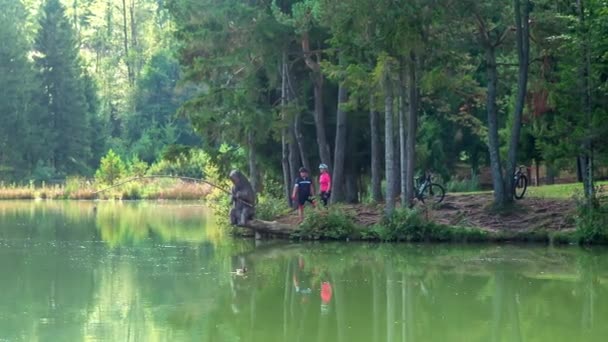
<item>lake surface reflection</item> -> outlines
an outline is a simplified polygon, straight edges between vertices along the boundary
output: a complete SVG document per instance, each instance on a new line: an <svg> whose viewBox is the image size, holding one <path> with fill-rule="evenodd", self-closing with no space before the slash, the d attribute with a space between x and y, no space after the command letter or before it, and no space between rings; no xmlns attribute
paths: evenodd
<svg viewBox="0 0 608 342"><path fill-rule="evenodd" d="M608 249L556 248L532 246L452 245L376 245L352 243L290 244L276 242L256 243L223 235L203 206L181 203L5 202L0 202L0 326L0 341L386 341L606 341L608 329ZM249 270L243 275L230 273L243 266Z"/></svg>

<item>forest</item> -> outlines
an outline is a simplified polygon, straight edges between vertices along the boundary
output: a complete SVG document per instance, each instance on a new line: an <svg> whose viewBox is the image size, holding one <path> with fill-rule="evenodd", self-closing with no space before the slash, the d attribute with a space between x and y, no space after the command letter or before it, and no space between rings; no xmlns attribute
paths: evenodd
<svg viewBox="0 0 608 342"><path fill-rule="evenodd" d="M327 164L333 177L332 202L384 201L387 213L392 211L399 199L405 203L414 197L414 178L427 170L448 184L468 183L470 190L479 190L479 174L489 169L494 203L500 207L513 201L512 177L518 164L544 166L549 184L561 171L577 174L587 200L594 200L595 182L607 160L608 74L608 2L601 0L407 0L21 0L0 0L0 35L4 43L0 48L0 180L4 182L60 182L71 176L94 177L103 157L121 159L131 172L206 177L203 165L214 164L222 175L237 167L247 173L255 189L287 197L300 165L314 171L319 163Z"/></svg>

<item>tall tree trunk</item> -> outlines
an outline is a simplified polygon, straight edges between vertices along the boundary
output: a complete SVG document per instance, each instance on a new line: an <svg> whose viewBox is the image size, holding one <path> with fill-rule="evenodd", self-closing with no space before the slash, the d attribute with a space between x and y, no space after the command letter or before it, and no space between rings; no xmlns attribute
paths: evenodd
<svg viewBox="0 0 608 342"><path fill-rule="evenodd" d="M127 70L128 81L132 86L133 82L133 74L131 65L130 61L129 50L128 31L127 18L127 9L126 0L122 0L123 28L123 42L125 57L124 55L124 60Z"/></svg>
<svg viewBox="0 0 608 342"><path fill-rule="evenodd" d="M535 170L535 186L540 186L541 182L540 177L540 170L539 160L537 159L534 160Z"/></svg>
<svg viewBox="0 0 608 342"><path fill-rule="evenodd" d="M407 157L407 152L406 140L407 136L406 131L406 117L405 112L406 98L405 100L406 92L405 82L406 83L405 67L402 62L400 68L401 66L399 81L399 113L398 111L399 119L399 139L400 151L399 155L400 165L400 183L401 203L402 207L407 206L408 201L406 197L408 180L406 163Z"/></svg>
<svg viewBox="0 0 608 342"><path fill-rule="evenodd" d="M294 131L295 120L292 117L290 120L288 132L289 143L288 148L289 146L289 165L290 183L290 187L293 187L295 178L296 177L299 166L304 164L300 164L299 150L298 145Z"/></svg>
<svg viewBox="0 0 608 342"><path fill-rule="evenodd" d="M577 182L583 182L583 171L581 165L581 159L582 158L578 157L576 159L576 166Z"/></svg>
<svg viewBox="0 0 608 342"><path fill-rule="evenodd" d="M138 39L137 24L135 14L135 0L130 0L129 10L130 16L131 45L131 49L135 52L136 56L133 59L132 67L133 81L134 83L138 76L140 72L141 66L139 62L141 58L138 43Z"/></svg>
<svg viewBox="0 0 608 342"><path fill-rule="evenodd" d="M307 168L310 172L310 166L309 161L307 156L306 147L301 129L300 113L296 113L294 120L294 132L299 150L300 158L303 167Z"/></svg>
<svg viewBox="0 0 608 342"><path fill-rule="evenodd" d="M555 184L556 171L554 166L553 163L547 162L546 163L546 183L547 185L551 185ZM577 164L578 162L578 157L577 159Z"/></svg>
<svg viewBox="0 0 608 342"><path fill-rule="evenodd" d="M494 193L494 205L500 207L504 205L505 193L503 178L499 149L498 124L496 101L497 93L497 69L495 51L495 47L488 43L485 47L486 66L487 78L487 105L488 127L488 147L490 158L490 163Z"/></svg>
<svg viewBox="0 0 608 342"><path fill-rule="evenodd" d="M355 204L359 202L359 191L357 177L350 170L345 173L347 176L344 183L345 193L345 201L348 203Z"/></svg>
<svg viewBox="0 0 608 342"><path fill-rule="evenodd" d="M356 167L356 162L353 158L349 158L347 163L345 163L345 168L344 175L345 173L344 188L344 200L348 203L354 204L359 203L360 185L360 177L355 173ZM347 138L347 145L349 140Z"/></svg>
<svg viewBox="0 0 608 342"><path fill-rule="evenodd" d="M593 167L591 158L588 153L583 152L581 156L579 157L580 161L583 179L583 185L585 194L585 198L591 203L591 199L592 199L594 195L593 180L593 175L592 173Z"/></svg>
<svg viewBox="0 0 608 342"><path fill-rule="evenodd" d="M591 206L594 197L592 151L591 132L593 128L591 127L592 123L591 86L590 74L591 70L591 62L588 32L585 16L585 10L583 0L577 0L577 7L579 18L579 27L582 44L582 62L580 65L580 75L581 105L585 115L585 120L588 124L586 137L583 140L580 157L585 197Z"/></svg>
<svg viewBox="0 0 608 342"><path fill-rule="evenodd" d="M397 199L401 194L401 167L400 163L401 155L401 148L400 144L399 137L398 127L393 127L395 128L394 141L394 159L395 157L394 166L394 195ZM398 101L394 101L393 110L398 116L399 114L398 107L396 110L394 106L398 106ZM393 123L399 125L398 117L397 120L398 121Z"/></svg>
<svg viewBox="0 0 608 342"><path fill-rule="evenodd" d="M319 149L319 155L322 163L328 165L329 171L333 171L332 165L330 149L329 145L327 141L325 125L325 117L323 105L323 76L319 74L314 82L314 99L315 115L314 117L316 133L316 138Z"/></svg>
<svg viewBox="0 0 608 342"><path fill-rule="evenodd" d="M513 0L516 29L516 42L518 54L519 69L518 82L518 88L513 117L513 125L511 129L511 133L508 154L506 174L504 178L505 184L505 202L512 202L514 194L512 190L514 185L514 176L517 160L517 150L520 138L523 111L526 99L527 89L529 58L529 15L530 7L529 0L523 0L523 14L520 5L520 0Z"/></svg>
<svg viewBox="0 0 608 342"><path fill-rule="evenodd" d="M281 157L284 187L284 192L289 206L291 207L293 203L290 195L291 193L291 186L292 182L290 173L289 154L289 125L286 111L288 91L287 76L287 54L284 50L281 66L281 111L282 109L281 118L283 123L287 127L283 127L281 131L282 159Z"/></svg>
<svg viewBox="0 0 608 342"><path fill-rule="evenodd" d="M292 182L290 174L289 155L289 146L288 142L287 129L283 128L281 132L282 156L281 160L283 177L284 195L286 196L287 202L290 207L292 206L291 193L291 186Z"/></svg>
<svg viewBox="0 0 608 342"><path fill-rule="evenodd" d="M373 202L378 202L382 201L381 178L381 150L379 114L374 107L374 96L370 94L370 120L371 142L371 194Z"/></svg>
<svg viewBox="0 0 608 342"><path fill-rule="evenodd" d="M408 202L414 198L414 185L413 181L415 169L415 149L417 130L418 108L418 95L417 69L417 59L415 53L411 51L409 62L408 74L409 78L409 110L407 120L406 162L406 192L405 197Z"/></svg>
<svg viewBox="0 0 608 342"><path fill-rule="evenodd" d="M251 131L247 133L248 153L249 173L249 177L251 185L256 194L259 190L259 177L257 165L257 159L255 149L255 140L254 133Z"/></svg>
<svg viewBox="0 0 608 342"><path fill-rule="evenodd" d="M289 146L289 158L291 186L293 186L293 181L296 177L298 169L301 165L308 165L307 160L303 160L300 164L300 154L304 151L300 142L301 138L298 138L299 130L299 124L297 120L299 120L299 114L295 114L290 120L288 128ZM287 65L286 71L287 91L288 101L290 102L296 99L296 94L294 89L291 71Z"/></svg>
<svg viewBox="0 0 608 342"><path fill-rule="evenodd" d="M392 87L390 77L390 71L387 71L384 82L385 104L385 163L386 185L386 200L385 211L386 215L390 215L393 211L395 206L395 196L394 192L395 188L395 179L394 166L395 162L394 149L393 108L393 98Z"/></svg>
<svg viewBox="0 0 608 342"><path fill-rule="evenodd" d="M337 120L336 129L333 176L332 181L332 186L331 203L336 203L344 200L344 164L346 148L347 118L347 114L344 108L347 101L347 90L343 83L339 84L338 97Z"/></svg>
<svg viewBox="0 0 608 342"><path fill-rule="evenodd" d="M316 60L313 60L310 48L310 39L307 32L302 35L302 51L303 49L305 63L311 71L311 77L313 82L314 100L314 117L316 133L316 138L319 150L319 155L322 163L328 165L329 170L332 171L331 155L326 135L325 124L325 117L323 105L323 89L324 79L319 62L321 57L316 53Z"/></svg>

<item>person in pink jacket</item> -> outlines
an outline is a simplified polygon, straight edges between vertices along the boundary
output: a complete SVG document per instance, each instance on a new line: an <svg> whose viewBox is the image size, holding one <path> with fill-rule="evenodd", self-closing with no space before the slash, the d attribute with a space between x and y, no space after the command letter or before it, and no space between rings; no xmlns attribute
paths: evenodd
<svg viewBox="0 0 608 342"><path fill-rule="evenodd" d="M328 171L328 168L326 164L320 164L319 166L320 174L319 178L320 192L320 196L321 200L325 206L327 206L331 193L331 177Z"/></svg>

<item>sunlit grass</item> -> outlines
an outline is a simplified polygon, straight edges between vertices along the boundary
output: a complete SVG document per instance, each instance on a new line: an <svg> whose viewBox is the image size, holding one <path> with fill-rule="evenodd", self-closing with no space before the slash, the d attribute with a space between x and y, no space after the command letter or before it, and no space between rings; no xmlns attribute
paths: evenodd
<svg viewBox="0 0 608 342"><path fill-rule="evenodd" d="M159 179L128 182L118 187L113 188L107 185L91 183L83 179L72 179L65 185L44 185L38 186L30 185L24 186L0 184L0 200L32 200L36 199L47 200L61 199L84 200L100 199L105 200L137 200L141 199L156 200L201 200L207 197L212 189L209 185L175 180Z"/></svg>
<svg viewBox="0 0 608 342"><path fill-rule="evenodd" d="M0 190L0 199L4 200L11 199L19 200L30 199L36 199L35 189L28 187L19 188L17 187L2 187Z"/></svg>
<svg viewBox="0 0 608 342"><path fill-rule="evenodd" d="M583 191L583 187L582 183L570 183L566 184L545 185L537 187L531 186L527 188L526 196L533 197L546 198L563 199L567 199L572 198L577 195L582 195ZM608 182L604 181L602 182L598 182L594 185L599 186L604 186L608 185Z"/></svg>
<svg viewBox="0 0 608 342"><path fill-rule="evenodd" d="M570 199L578 195L582 195L583 189L582 183L568 183L566 184L543 185L538 187L529 185L526 191L525 197L543 198L552 199ZM608 192L608 181L595 182L595 186L600 188L600 192L604 193ZM493 191L476 191L472 192L453 194L451 195L460 195L491 194Z"/></svg>

